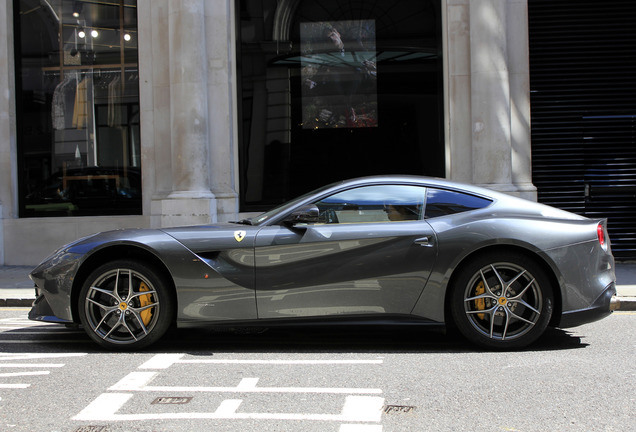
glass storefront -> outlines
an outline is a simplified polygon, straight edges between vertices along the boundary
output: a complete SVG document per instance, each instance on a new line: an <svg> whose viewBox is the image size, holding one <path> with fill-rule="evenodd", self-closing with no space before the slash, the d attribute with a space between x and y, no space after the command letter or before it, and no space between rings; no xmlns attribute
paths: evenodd
<svg viewBox="0 0 636 432"><path fill-rule="evenodd" d="M14 0L17 102L19 197L20 217L111 215L141 214L141 172L137 38L137 7L135 0L100 1L96 0Z"/></svg>
<svg viewBox="0 0 636 432"><path fill-rule="evenodd" d="M390 174L445 175L443 124L441 13L439 0L370 1L324 0L237 0L238 35L237 60L239 75L239 161L242 211L262 210L330 182L363 175Z"/></svg>

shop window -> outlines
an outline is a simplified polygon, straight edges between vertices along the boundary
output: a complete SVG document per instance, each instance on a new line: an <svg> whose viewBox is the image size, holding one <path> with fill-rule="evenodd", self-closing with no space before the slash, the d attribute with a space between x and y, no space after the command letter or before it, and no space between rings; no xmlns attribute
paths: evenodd
<svg viewBox="0 0 636 432"><path fill-rule="evenodd" d="M137 38L137 13L136 0L99 1L61 0L15 0L14 5L15 27L19 186L20 217L75 216L141 214L141 172Z"/></svg>
<svg viewBox="0 0 636 432"><path fill-rule="evenodd" d="M445 176L443 118L441 8L439 0L378 0L373 2L338 0L237 0L237 61L239 73L239 164L242 211L264 210L322 185L343 179L376 174L407 174Z"/></svg>

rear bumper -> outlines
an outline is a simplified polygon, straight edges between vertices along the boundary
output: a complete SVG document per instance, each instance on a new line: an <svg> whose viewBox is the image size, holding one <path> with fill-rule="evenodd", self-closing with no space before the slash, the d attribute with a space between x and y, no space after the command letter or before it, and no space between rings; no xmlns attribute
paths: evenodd
<svg viewBox="0 0 636 432"><path fill-rule="evenodd" d="M603 293L596 299L590 307L583 309L572 311L564 312L559 323L558 327L563 328L575 327L602 319L606 317L612 313L611 303L612 297L616 295L616 287L614 282L607 286Z"/></svg>

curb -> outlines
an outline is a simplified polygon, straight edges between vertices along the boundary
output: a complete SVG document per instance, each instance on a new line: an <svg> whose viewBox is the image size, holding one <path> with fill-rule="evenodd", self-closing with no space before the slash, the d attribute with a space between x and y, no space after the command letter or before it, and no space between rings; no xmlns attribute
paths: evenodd
<svg viewBox="0 0 636 432"><path fill-rule="evenodd" d="M15 298L10 298L6 299L0 299L0 307L31 307L33 303L36 300L33 298L27 298L23 299Z"/></svg>

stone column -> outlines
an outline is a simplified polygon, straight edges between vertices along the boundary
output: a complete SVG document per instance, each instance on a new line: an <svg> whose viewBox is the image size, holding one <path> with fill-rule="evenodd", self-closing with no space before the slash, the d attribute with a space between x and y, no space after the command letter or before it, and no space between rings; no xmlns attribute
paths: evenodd
<svg viewBox="0 0 636 432"><path fill-rule="evenodd" d="M206 32L204 14L204 0L183 0L178 2L169 2L169 33L170 85L171 111L170 115L173 171L173 191L169 197L213 198L209 186L208 148L209 144L208 127L207 77L206 50Z"/></svg>
<svg viewBox="0 0 636 432"><path fill-rule="evenodd" d="M5 221L17 217L17 161L16 130L14 53L13 48L14 39L13 32L13 2L0 2L0 265L5 263L5 250L4 231Z"/></svg>
<svg viewBox="0 0 636 432"><path fill-rule="evenodd" d="M482 185L490 188L536 200L536 188L531 184L529 86L527 0L446 0L445 19L446 24L448 103L447 107L448 127L447 132L449 164L447 174L450 178Z"/></svg>
<svg viewBox="0 0 636 432"><path fill-rule="evenodd" d="M508 42L509 73L511 105L511 111L512 183L516 186L519 196L537 201L537 191L532 182L531 137L531 121L529 55L529 42L528 9L527 0L508 0L507 19L509 32L507 32Z"/></svg>
<svg viewBox="0 0 636 432"><path fill-rule="evenodd" d="M206 5L206 32L208 85L209 115L210 158L211 176L211 189L216 199L217 219L223 222L231 220L236 220L238 212L238 197L236 181L237 163L237 150L234 145L235 141L235 131L234 127L235 111L233 88L233 83L236 72L233 59L236 48L233 44L235 40L234 33L234 8L233 2L226 0L207 0Z"/></svg>
<svg viewBox="0 0 636 432"><path fill-rule="evenodd" d="M208 95L206 90L208 80L206 47L205 0L168 1L168 46L167 59L169 63L170 107L170 130L172 189L165 198L160 200L161 226L198 224L216 222L216 199L210 188Z"/></svg>
<svg viewBox="0 0 636 432"><path fill-rule="evenodd" d="M471 96L472 149L473 169L473 183L482 184L499 189L507 189L511 183L510 118L510 90L508 68L506 20L506 5L504 0L478 0L470 2Z"/></svg>

